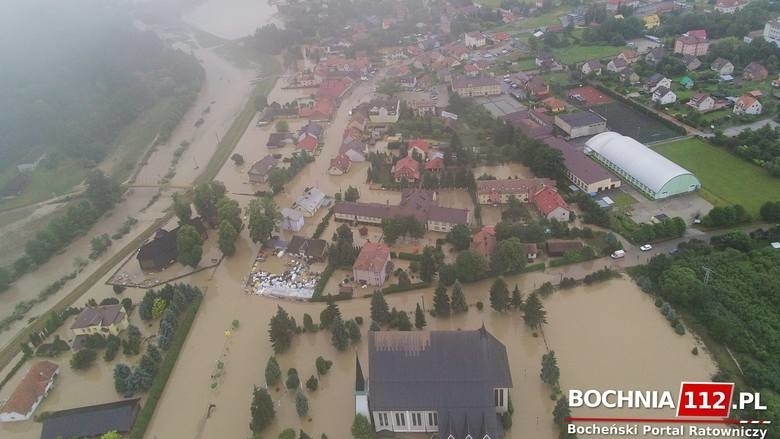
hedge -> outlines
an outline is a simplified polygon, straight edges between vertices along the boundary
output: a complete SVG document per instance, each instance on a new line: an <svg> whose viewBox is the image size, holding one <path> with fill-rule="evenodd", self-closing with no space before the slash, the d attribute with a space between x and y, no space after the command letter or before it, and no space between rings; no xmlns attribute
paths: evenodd
<svg viewBox="0 0 780 439"><path fill-rule="evenodd" d="M332 275L335 270L335 268L332 264L328 263L320 276L319 280L315 286L314 291L312 298L317 298L321 296L327 283L329 279Z"/></svg>
<svg viewBox="0 0 780 439"><path fill-rule="evenodd" d="M420 289L427 288L430 286L430 282L419 282L417 283L413 283L409 285L405 286L397 285L392 285L381 290L382 294L390 294L403 292Z"/></svg>
<svg viewBox="0 0 780 439"><path fill-rule="evenodd" d="M524 273L536 271L543 271L545 268L545 264L544 262L540 262L535 264L525 266L522 271Z"/></svg>
<svg viewBox="0 0 780 439"><path fill-rule="evenodd" d="M400 252L397 254L397 258L400 259L414 261L419 261L421 260L421 256L420 254L416 254L404 252Z"/></svg>
<svg viewBox="0 0 780 439"><path fill-rule="evenodd" d="M164 358L156 375L147 396L146 402L140 411L129 435L130 439L143 439L154 412L177 360L184 343L188 335L202 301L204 297L200 296L195 298L190 305L175 334L167 353Z"/></svg>
<svg viewBox="0 0 780 439"><path fill-rule="evenodd" d="M334 208L331 208L318 225L312 237L313 239L317 239L321 237L327 227L332 216L334 212Z"/></svg>
<svg viewBox="0 0 780 439"><path fill-rule="evenodd" d="M349 300L353 298L353 294L344 293L334 294L336 295L328 294L322 295L315 297L313 297L308 301L313 302L325 302L332 301L340 301Z"/></svg>

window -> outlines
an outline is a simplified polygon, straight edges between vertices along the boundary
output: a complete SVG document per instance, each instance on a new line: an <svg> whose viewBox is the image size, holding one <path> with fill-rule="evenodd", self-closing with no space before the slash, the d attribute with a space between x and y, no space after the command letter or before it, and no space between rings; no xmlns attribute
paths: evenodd
<svg viewBox="0 0 780 439"><path fill-rule="evenodd" d="M416 427L422 427L422 414L418 412L413 412L415 413L411 413L411 426Z"/></svg>
<svg viewBox="0 0 780 439"><path fill-rule="evenodd" d="M378 422L380 426L387 426L389 425L387 413L378 413Z"/></svg>
<svg viewBox="0 0 780 439"><path fill-rule="evenodd" d="M438 426L438 413L436 412L432 412L428 413L428 422L429 426L436 427Z"/></svg>
<svg viewBox="0 0 780 439"><path fill-rule="evenodd" d="M504 403L504 390L499 388L500 389L494 389L494 398L495 406L498 407L503 407Z"/></svg>
<svg viewBox="0 0 780 439"><path fill-rule="evenodd" d="M406 417L405 413L396 413L395 416L395 422L397 426L406 426Z"/></svg>

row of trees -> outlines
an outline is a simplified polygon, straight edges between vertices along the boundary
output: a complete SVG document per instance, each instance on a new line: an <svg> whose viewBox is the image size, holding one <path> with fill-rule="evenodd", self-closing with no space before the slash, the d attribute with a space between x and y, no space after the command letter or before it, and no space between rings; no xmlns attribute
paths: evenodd
<svg viewBox="0 0 780 439"><path fill-rule="evenodd" d="M733 137L727 137L718 131L712 141L716 144L725 147L737 155L745 159L764 167L773 176L780 177L780 128L774 128L767 124L765 126L756 130L745 130Z"/></svg>

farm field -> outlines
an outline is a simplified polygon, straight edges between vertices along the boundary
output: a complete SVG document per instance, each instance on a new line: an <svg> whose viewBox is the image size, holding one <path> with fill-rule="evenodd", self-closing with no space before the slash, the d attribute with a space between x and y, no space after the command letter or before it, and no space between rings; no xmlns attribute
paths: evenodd
<svg viewBox="0 0 780 439"><path fill-rule="evenodd" d="M607 119L608 123L608 128L621 134L632 137L638 141L644 143L661 141L675 137L679 135L677 132L665 124L651 117L646 115L622 102L615 101L608 104L599 105L591 107L594 111Z"/></svg>
<svg viewBox="0 0 780 439"><path fill-rule="evenodd" d="M780 199L780 180L771 176L764 170L747 162L723 149L710 144L698 139L688 139L654 146L654 150L691 171L698 177L702 184L702 194L704 198L716 205L739 204L743 205L752 216L757 217L761 204L767 201Z"/></svg>

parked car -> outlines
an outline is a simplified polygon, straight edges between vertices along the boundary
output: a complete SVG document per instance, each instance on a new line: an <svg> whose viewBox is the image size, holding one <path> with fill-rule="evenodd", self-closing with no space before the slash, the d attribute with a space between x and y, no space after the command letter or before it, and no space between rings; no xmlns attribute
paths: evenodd
<svg viewBox="0 0 780 439"><path fill-rule="evenodd" d="M614 259L617 259L625 257L625 253L626 254L624 250L617 250L611 254L610 257Z"/></svg>
<svg viewBox="0 0 780 439"><path fill-rule="evenodd" d="M652 246L649 244L645 244L641 246L640 245L640 250L643 251L648 251L652 250Z"/></svg>

